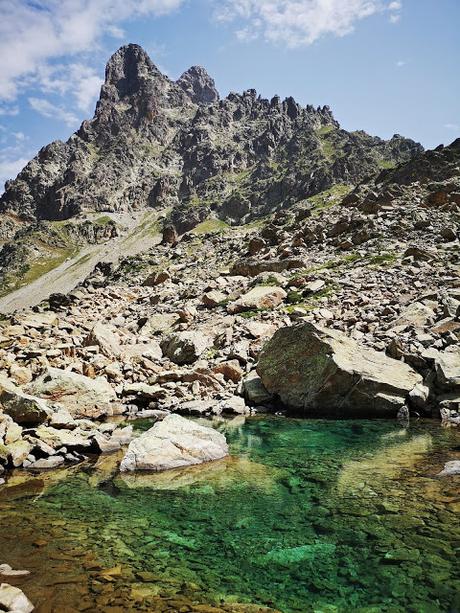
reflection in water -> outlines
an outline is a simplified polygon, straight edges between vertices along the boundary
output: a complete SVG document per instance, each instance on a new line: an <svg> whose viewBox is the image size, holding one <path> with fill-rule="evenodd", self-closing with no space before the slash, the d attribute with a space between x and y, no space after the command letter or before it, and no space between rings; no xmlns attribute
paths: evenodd
<svg viewBox="0 0 460 613"><path fill-rule="evenodd" d="M346 461L338 474L337 487L339 494L344 495L368 488L376 490L383 488L386 480L398 477L404 469L414 468L429 451L432 444L432 437L428 434L415 436L405 443L398 443L398 438L408 435L407 430L402 430L382 436L384 441L395 441L394 445L366 454L362 459Z"/></svg>
<svg viewBox="0 0 460 613"><path fill-rule="evenodd" d="M1 562L33 571L31 575L17 580L41 612L104 611L233 611L254 613L270 609L284 612L386 612L455 611L458 607L458 563L453 545L460 540L460 529L456 511L459 478L441 479L434 476L447 459L455 459L459 433L428 422L401 429L396 423L384 421L332 421L237 417L234 421L215 420L214 424L228 436L232 457L212 464L160 474L120 475L117 470L119 456L103 456L93 465L44 473L38 479L18 472L0 492L0 540Z"/></svg>

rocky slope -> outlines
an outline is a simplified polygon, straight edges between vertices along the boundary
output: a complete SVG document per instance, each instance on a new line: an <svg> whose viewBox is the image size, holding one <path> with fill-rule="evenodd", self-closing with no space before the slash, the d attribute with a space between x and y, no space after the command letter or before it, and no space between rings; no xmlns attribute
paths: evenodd
<svg viewBox="0 0 460 613"><path fill-rule="evenodd" d="M460 140L428 152L399 137L387 142L341 131L327 109L301 109L291 101L266 102L249 93L219 101L212 82L201 69L191 69L175 84L158 72L138 46L121 49L111 60L95 117L66 143L45 148L9 187L2 201L5 223L47 224L43 216L54 219L96 210L171 206L163 223L163 243L115 262L100 262L86 279L72 292L54 293L41 305L4 319L0 332L0 470L16 465L36 469L79 461L83 455L118 449L130 441L132 430L106 421L108 416L138 416L246 414L251 411L294 411L301 414L378 417L440 416L452 426L460 422L460 265L459 248ZM248 207L243 216L233 214L227 195L236 191L236 175L241 196L246 188ZM268 134L267 125L281 127L272 147L259 149L261 134ZM140 142L161 143L161 151L142 149ZM96 160L88 152L88 142L101 148ZM408 158L393 168L378 169L384 159L393 163ZM333 145L333 155L325 155L325 138ZM49 164L44 161L52 150L58 155ZM212 191L213 208L203 203Z"/></svg>
<svg viewBox="0 0 460 613"><path fill-rule="evenodd" d="M81 218L104 212L123 212L154 208L171 210L171 222L181 234L213 214L231 224L246 222L290 206L337 184L352 186L369 175L408 159L422 150L421 145L397 135L387 142L359 131L351 133L341 129L328 107L302 107L291 98L265 100L251 90L220 99L212 79L202 67L191 67L175 82L160 72L140 46L128 45L116 52L107 64L105 80L93 119L83 122L79 130L65 143L57 141L43 148L14 181L9 181L0 202L0 234L5 245L0 255L1 279L4 291L12 290L11 277L26 274L22 269L37 259L26 245L31 242L43 250L46 258L54 239L42 241L35 231L46 221L55 235L56 222ZM100 236L97 226L91 233ZM82 241L71 244L78 249Z"/></svg>

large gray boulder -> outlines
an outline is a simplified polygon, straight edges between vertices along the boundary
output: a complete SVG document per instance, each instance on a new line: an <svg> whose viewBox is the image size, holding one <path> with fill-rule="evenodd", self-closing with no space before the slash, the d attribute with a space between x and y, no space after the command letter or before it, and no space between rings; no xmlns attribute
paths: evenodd
<svg viewBox="0 0 460 613"><path fill-rule="evenodd" d="M84 417L97 418L103 415L111 414L111 404L116 398L115 392L109 383L102 377L92 379L74 372L50 367L43 375L27 387L28 392L37 396L55 401L68 410L72 417Z"/></svg>
<svg viewBox="0 0 460 613"><path fill-rule="evenodd" d="M339 331L323 328L310 322L300 325L283 328L277 331L261 352L257 369L263 384L270 393L277 396L286 407L308 413L328 415L394 416L403 405L410 392L417 384L422 382L422 377L406 364L388 357L383 353L363 347Z"/></svg>
<svg viewBox="0 0 460 613"><path fill-rule="evenodd" d="M228 448L225 437L214 429L200 425L178 415L173 414L168 416L162 421L157 423L150 429L130 443L128 450L120 465L120 471L124 472L140 470L159 471L199 464L222 458L228 454Z"/></svg>

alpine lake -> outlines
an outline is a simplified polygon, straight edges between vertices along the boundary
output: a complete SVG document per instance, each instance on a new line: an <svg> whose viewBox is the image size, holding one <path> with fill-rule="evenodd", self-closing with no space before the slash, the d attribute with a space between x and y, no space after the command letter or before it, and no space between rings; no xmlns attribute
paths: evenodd
<svg viewBox="0 0 460 613"><path fill-rule="evenodd" d="M438 421L413 421L406 426L387 420L357 420L337 421L258 416L214 421L210 424L224 432L230 445L230 457L210 464L156 474L119 474L120 454L100 456L74 467L38 473L15 471L0 489L0 562L31 571L29 576L2 579L21 588L41 613L154 611L215 613L219 612L256 613L275 611L286 613L381 613L431 613L460 611L460 476L437 477L445 462L460 458L460 432L455 428L443 428ZM133 422L138 429L150 428L152 421Z"/></svg>

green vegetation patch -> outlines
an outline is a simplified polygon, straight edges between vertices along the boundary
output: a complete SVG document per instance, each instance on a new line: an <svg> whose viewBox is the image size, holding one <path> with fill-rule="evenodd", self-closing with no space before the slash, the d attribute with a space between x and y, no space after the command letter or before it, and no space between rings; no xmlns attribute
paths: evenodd
<svg viewBox="0 0 460 613"><path fill-rule="evenodd" d="M197 235L201 235L213 233L219 233L224 231L230 228L229 224L221 220L217 219L209 219L202 222L195 227L191 232L192 234Z"/></svg>

